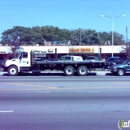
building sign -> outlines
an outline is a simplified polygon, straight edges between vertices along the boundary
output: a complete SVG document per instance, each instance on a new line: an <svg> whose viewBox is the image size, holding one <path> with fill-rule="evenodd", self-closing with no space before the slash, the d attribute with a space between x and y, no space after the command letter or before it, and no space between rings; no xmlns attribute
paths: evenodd
<svg viewBox="0 0 130 130"><path fill-rule="evenodd" d="M0 51L0 54L6 54L6 51Z"/></svg>
<svg viewBox="0 0 130 130"><path fill-rule="evenodd" d="M0 51L0 54L12 54L12 52L10 51Z"/></svg>
<svg viewBox="0 0 130 130"><path fill-rule="evenodd" d="M39 51L41 50L37 51L36 50L34 51L33 52L35 58L40 57L46 57L46 51Z"/></svg>
<svg viewBox="0 0 130 130"><path fill-rule="evenodd" d="M94 53L94 49L92 48L70 48L69 51L71 53Z"/></svg>
<svg viewBox="0 0 130 130"><path fill-rule="evenodd" d="M78 48L72 48L68 50L70 51L68 52L74 52L72 53L77 52L75 53L80 52L80 49Z"/></svg>

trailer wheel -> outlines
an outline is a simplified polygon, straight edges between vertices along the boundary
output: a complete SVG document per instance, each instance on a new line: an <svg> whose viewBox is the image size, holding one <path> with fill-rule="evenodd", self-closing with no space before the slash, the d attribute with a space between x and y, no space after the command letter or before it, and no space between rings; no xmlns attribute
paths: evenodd
<svg viewBox="0 0 130 130"><path fill-rule="evenodd" d="M123 76L125 73L124 69L118 69L117 73L119 77L120 76Z"/></svg>
<svg viewBox="0 0 130 130"><path fill-rule="evenodd" d="M74 75L75 70L74 67L70 66L66 66L64 70L64 74L67 76L71 76Z"/></svg>
<svg viewBox="0 0 130 130"><path fill-rule="evenodd" d="M15 66L11 66L8 68L8 72L9 76L14 76L18 75L18 68Z"/></svg>
<svg viewBox="0 0 130 130"><path fill-rule="evenodd" d="M77 71L78 75L81 76L86 76L88 73L88 68L85 66L80 66Z"/></svg>

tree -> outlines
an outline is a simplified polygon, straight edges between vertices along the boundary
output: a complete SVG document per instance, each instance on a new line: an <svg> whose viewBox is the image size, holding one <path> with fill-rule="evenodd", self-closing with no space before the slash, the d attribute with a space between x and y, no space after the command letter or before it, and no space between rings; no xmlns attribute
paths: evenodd
<svg viewBox="0 0 130 130"><path fill-rule="evenodd" d="M99 32L100 39L100 43L101 45L108 44L109 41L111 41L111 37L109 33L105 32Z"/></svg>
<svg viewBox="0 0 130 130"><path fill-rule="evenodd" d="M72 30L71 33L70 37L71 43L71 44L75 45L79 45L79 31L77 30Z"/></svg>
<svg viewBox="0 0 130 130"><path fill-rule="evenodd" d="M13 29L9 29L3 32L2 35L2 41L0 41L4 44L10 44L8 45L16 43L17 44L19 40L20 33L18 29L18 27L14 27Z"/></svg>
<svg viewBox="0 0 130 130"><path fill-rule="evenodd" d="M65 44L69 41L70 41L72 45L80 45L78 44L87 45L97 45L102 44L100 45L107 44L111 44L112 38L112 34L110 31L109 33L105 32L96 32L95 30L89 29L82 29L82 31L78 29L73 30L61 29L57 27L49 26L43 26L41 27L37 26L31 27L33 28L19 26L15 26L11 29L9 29L3 32L2 34L1 43L4 44L14 45L23 44L27 44L31 45L36 44L43 44L44 46L44 42L47 41L61 43L61 42ZM114 45L119 45L124 43L123 37L124 36L115 32L114 35Z"/></svg>
<svg viewBox="0 0 130 130"><path fill-rule="evenodd" d="M42 37L47 41L53 41L51 42L55 41L59 41L64 42L70 39L70 31L65 29L59 29L58 27L48 26L45 26L41 27L41 29Z"/></svg>
<svg viewBox="0 0 130 130"><path fill-rule="evenodd" d="M112 44L112 32L106 33L108 32L101 32L103 33L99 32L100 38L100 44L109 44L107 45ZM124 39L123 35L116 32L114 32L114 45L120 45L125 43L126 42L122 39Z"/></svg>
<svg viewBox="0 0 130 130"><path fill-rule="evenodd" d="M88 29L86 30L82 30L81 37L81 44L88 45L90 45L99 44L100 40L99 35L95 30ZM71 37L71 43L77 45L79 45L80 41L80 36L79 32L80 34L79 30L73 30L71 33L70 39Z"/></svg>
<svg viewBox="0 0 130 130"><path fill-rule="evenodd" d="M124 37L123 35L116 32L114 34L114 45L120 45L125 43L125 41L124 39L123 41Z"/></svg>
<svg viewBox="0 0 130 130"><path fill-rule="evenodd" d="M100 39L99 35L96 31L91 29L86 29L88 30L84 30L84 39L83 39L85 43L85 44L90 45L99 44L100 43Z"/></svg>
<svg viewBox="0 0 130 130"><path fill-rule="evenodd" d="M0 41L4 44L8 44L7 43L11 45L14 44L12 45L16 44L14 45L23 44L31 44L33 43L38 44L36 43L41 44L45 43L44 42L44 40L41 33L39 33L40 29L38 32L38 27L28 28L22 27L20 26L16 26L11 29L9 29L3 32L2 35L2 41Z"/></svg>

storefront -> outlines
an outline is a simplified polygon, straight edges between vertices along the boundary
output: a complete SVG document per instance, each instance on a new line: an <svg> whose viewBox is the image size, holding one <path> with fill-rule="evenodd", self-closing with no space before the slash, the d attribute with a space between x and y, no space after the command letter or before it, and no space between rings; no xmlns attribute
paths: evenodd
<svg viewBox="0 0 130 130"><path fill-rule="evenodd" d="M122 51L125 46L113 46L113 49L111 45L105 46L106 45L102 46L20 46L22 47L22 51L30 51L34 49L40 50L38 49L45 51L47 55L48 60L49 59L57 59L61 57L63 55L80 55L84 57L82 58L89 56L99 56L101 53L101 58L103 59L111 56L113 51L113 55L115 56L119 55L117 56L123 56L127 55L123 52ZM0 58L3 59L6 57L6 58L10 58L10 56L12 53L11 47L7 46L0 46Z"/></svg>

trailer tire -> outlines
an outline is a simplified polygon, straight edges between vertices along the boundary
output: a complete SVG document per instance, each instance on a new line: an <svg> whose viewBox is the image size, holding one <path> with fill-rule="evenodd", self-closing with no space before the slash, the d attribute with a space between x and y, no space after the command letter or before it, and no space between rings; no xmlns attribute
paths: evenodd
<svg viewBox="0 0 130 130"><path fill-rule="evenodd" d="M8 72L9 76L14 76L18 75L18 70L17 66L11 66L8 68Z"/></svg>
<svg viewBox="0 0 130 130"><path fill-rule="evenodd" d="M86 76L88 73L88 68L85 66L80 66L77 71L78 75L81 76Z"/></svg>
<svg viewBox="0 0 130 130"><path fill-rule="evenodd" d="M123 76L125 74L125 70L123 69L118 69L117 73L119 77L120 76Z"/></svg>
<svg viewBox="0 0 130 130"><path fill-rule="evenodd" d="M73 76L75 71L74 67L70 66L66 66L64 69L64 74L67 76Z"/></svg>

